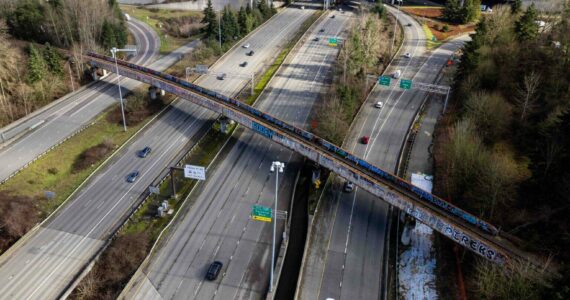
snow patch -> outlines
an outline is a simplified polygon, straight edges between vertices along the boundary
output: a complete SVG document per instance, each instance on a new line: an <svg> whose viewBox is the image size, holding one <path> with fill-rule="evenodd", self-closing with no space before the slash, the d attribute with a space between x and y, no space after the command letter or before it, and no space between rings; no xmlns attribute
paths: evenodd
<svg viewBox="0 0 570 300"><path fill-rule="evenodd" d="M436 266L435 251L433 247L433 230L429 227L418 221L414 228L409 228L407 234L409 236L410 246L399 256L399 266L398 270L400 299L418 300L421 299L438 299L437 291L435 286L436 282L435 270ZM433 176L429 176L424 174L412 174L412 184L422 189L431 193Z"/></svg>

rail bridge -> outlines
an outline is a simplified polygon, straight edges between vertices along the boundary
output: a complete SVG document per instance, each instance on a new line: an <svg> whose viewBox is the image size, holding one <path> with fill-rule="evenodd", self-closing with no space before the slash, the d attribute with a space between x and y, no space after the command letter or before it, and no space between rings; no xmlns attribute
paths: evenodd
<svg viewBox="0 0 570 300"><path fill-rule="evenodd" d="M432 194L414 186L409 182L366 162L335 145L309 132L291 125L239 101L188 82L174 76L117 59L118 72L122 75L148 84L171 93L223 115L277 143L306 157L337 174L403 211L464 247L495 263L504 264L513 259L528 261L534 264L539 263L517 249L502 237L496 227ZM115 60L110 57L88 52L89 59L93 68L99 68L112 72L116 72Z"/></svg>

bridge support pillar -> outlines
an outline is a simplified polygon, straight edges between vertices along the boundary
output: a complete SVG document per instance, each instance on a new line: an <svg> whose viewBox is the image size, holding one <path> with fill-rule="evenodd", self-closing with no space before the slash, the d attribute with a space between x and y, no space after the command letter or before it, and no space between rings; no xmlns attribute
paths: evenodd
<svg viewBox="0 0 570 300"><path fill-rule="evenodd" d="M158 92L158 88L154 87L155 86L150 86L148 90L151 101L156 100L157 100L160 94Z"/></svg>
<svg viewBox="0 0 570 300"><path fill-rule="evenodd" d="M91 74L92 78L94 81L98 81L100 79L98 73L97 74L98 68L94 67L92 68L91 69Z"/></svg>

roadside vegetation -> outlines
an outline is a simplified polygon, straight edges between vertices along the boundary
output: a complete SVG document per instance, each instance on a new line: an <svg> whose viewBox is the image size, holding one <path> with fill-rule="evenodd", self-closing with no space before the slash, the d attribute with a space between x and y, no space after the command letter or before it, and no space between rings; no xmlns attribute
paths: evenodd
<svg viewBox="0 0 570 300"><path fill-rule="evenodd" d="M88 50L93 50L115 46L123 46L127 40L126 28L121 14L115 1L54 0L50 1L30 0L17 1L9 0L0 0L0 128L55 100L90 81L89 77L85 75L86 66L82 62L82 53ZM65 49L70 52L62 52L59 48Z"/></svg>
<svg viewBox="0 0 570 300"><path fill-rule="evenodd" d="M202 37L202 30L203 25L201 22L203 16L202 12L192 11L182 11L170 10L151 8L147 8L143 6L121 5L121 10L132 17L145 23L155 30L160 39L160 54L167 54L184 45L194 40Z"/></svg>
<svg viewBox="0 0 570 300"><path fill-rule="evenodd" d="M382 73L390 61L392 53L396 51L401 40L401 31L398 26L394 33L394 26L395 18L388 14L381 4L375 6L373 11L358 14L351 28L347 39L342 43L339 56L334 67L335 71L334 79L325 97L328 101L323 101L318 109L315 117L316 123L313 129L320 136L340 146L353 119L373 86L375 79L370 79L368 87L366 78L368 74L378 75ZM397 37L393 47L391 43L395 33Z"/></svg>
<svg viewBox="0 0 570 300"><path fill-rule="evenodd" d="M170 177L159 185L160 194L151 194L132 216L102 255L96 262L94 267L79 284L69 298L73 299L111 299L117 297L145 259L152 246L180 208L186 210L191 209L195 199L191 194L198 181L184 178L180 171L174 171L174 182L178 196L173 200ZM221 132L220 122L215 122L211 128L179 163L179 165L192 164L192 165L211 166L214 162L215 157L226 143L232 143L232 136L235 130L244 130L233 124L229 124L227 133ZM295 44L320 15L321 11L316 13L303 23L299 31L275 60L261 76L255 87L253 96L247 96L241 99L249 104L253 104ZM197 62L206 61L200 52L211 48L206 46L188 55L171 69L181 73L184 66L188 66L184 61L193 57L201 58ZM158 216L158 208L164 201L168 201L171 211L163 216ZM231 38L223 46L229 49L234 42ZM212 59L217 56L212 55L207 58ZM115 263L122 267L116 268ZM194 74L192 81L196 79ZM136 243L132 242L136 238Z"/></svg>
<svg viewBox="0 0 570 300"><path fill-rule="evenodd" d="M454 93L449 112L438 125L434 153L436 172L435 193L498 226L517 246L529 251L552 257L559 267L561 278L553 278L522 265L507 271L471 255L464 255L462 263L470 297L476 299L570 299L569 275L570 222L568 218L570 182L570 139L568 134L570 127L570 5L567 1L560 18L550 18L548 30L540 26L541 17L532 4L523 12L517 2L512 6L495 6L492 13L483 17L471 41L467 43L455 78Z"/></svg>

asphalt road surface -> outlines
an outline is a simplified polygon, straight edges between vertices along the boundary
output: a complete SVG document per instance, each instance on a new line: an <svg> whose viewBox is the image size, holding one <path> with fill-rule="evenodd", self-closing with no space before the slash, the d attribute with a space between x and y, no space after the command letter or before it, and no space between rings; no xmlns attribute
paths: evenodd
<svg viewBox="0 0 570 300"><path fill-rule="evenodd" d="M61 141L87 124L96 116L111 105L118 102L118 89L116 85L116 76L111 75L99 82L93 83L87 87L65 96L62 100L32 117L28 117L5 127L0 130L3 137L0 142L16 137L16 140L11 141L4 147L0 147L0 183L19 170L31 161ZM172 62L169 57L150 65L158 54L160 43L158 37L152 28L142 22L133 19L128 22L129 29L133 34L137 43L137 54L131 61L139 64L152 66L158 69L164 69L171 65L164 62ZM121 83L124 89L132 89L140 84L131 80L126 80L122 78ZM41 124L33 130L28 129L37 124Z"/></svg>
<svg viewBox="0 0 570 300"><path fill-rule="evenodd" d="M110 236L121 224L121 220L127 216L139 196L158 175L165 168L169 166L180 151L189 143L195 144L200 135L213 121L214 114L187 101L179 100L163 115L148 127L122 149L65 205L36 230L22 238L23 242L9 250L0 259L0 299L53 299L61 295L83 267L103 245ZM251 48L257 52L252 58L245 55L246 49L237 47L212 67L215 72L228 70L244 72L258 71L278 53L312 12L307 10L288 9L277 16L248 38ZM198 84L222 93L233 94L239 91L248 81L240 78L227 78L222 82L211 76L199 78ZM149 156L143 159L136 156L137 151L148 145L154 150ZM134 183L125 182L125 178L132 170L139 170L141 174ZM250 63L246 68L237 67L246 57Z"/></svg>
<svg viewBox="0 0 570 300"><path fill-rule="evenodd" d="M322 209L314 223L308 258L302 270L302 275L298 294L301 299L381 299L382 292L386 230L389 205L366 192L357 188L351 193L344 193L340 190L332 193L332 197L321 198ZM403 92L398 86L397 80L392 79L391 88L377 85L355 120L344 146L354 154L383 169L393 172L398 161L399 151L410 123L423 96L414 91ZM420 25L410 17L390 7L390 11L396 14L404 29L405 39L401 51L384 74L391 74L398 70L402 72L401 78L418 80L425 82L427 74L416 76L426 57L425 36ZM360 138L365 135L371 137L368 145L360 144ZM374 108L374 103L380 101L384 104L382 109ZM411 53L411 58L402 57L404 53Z"/></svg>
<svg viewBox="0 0 570 300"><path fill-rule="evenodd" d="M272 162L276 160L286 163L285 172L279 176L279 210L288 210L295 177L302 161L298 155L250 131L237 134L237 141L230 149L224 149L226 157L212 170L208 170L208 178L193 196L197 198L187 215L181 215L159 244L159 248L152 254L149 265L144 267L131 282L130 289L123 292L127 299L263 299L268 290L271 253L272 223L251 220L250 215L253 204L272 207L275 191L275 175L269 171ZM352 14L348 12L343 14L336 13L336 18L324 17L308 36L293 57L284 64L257 103L259 108L297 126L305 127L312 108L331 76L331 70L339 49L327 45L327 38L333 36L345 37ZM207 281L204 277L209 264L217 259L225 265L216 281ZM278 243L281 241L283 221L278 221ZM314 37L319 37L320 41L314 41Z"/></svg>

